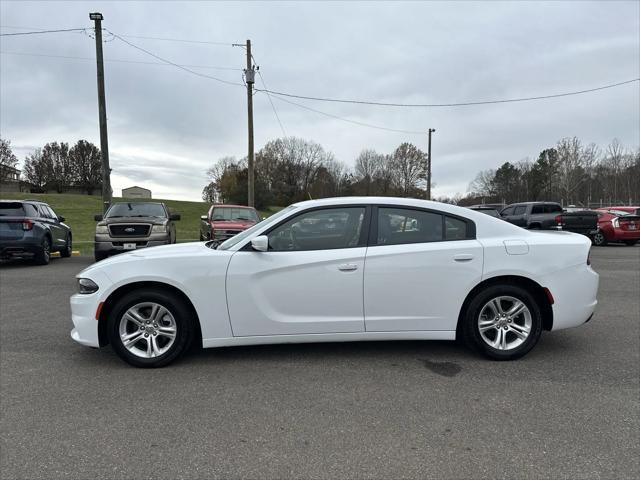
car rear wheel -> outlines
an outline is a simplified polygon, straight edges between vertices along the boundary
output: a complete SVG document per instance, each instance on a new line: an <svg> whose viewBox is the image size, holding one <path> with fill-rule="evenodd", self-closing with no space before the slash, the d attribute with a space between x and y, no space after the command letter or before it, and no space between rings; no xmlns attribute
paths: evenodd
<svg viewBox="0 0 640 480"><path fill-rule="evenodd" d="M48 265L50 261L51 251L51 242L48 236L49 235L45 235L42 241L39 251L35 254L34 258L34 262L38 265Z"/></svg>
<svg viewBox="0 0 640 480"><path fill-rule="evenodd" d="M152 368L165 366L175 360L189 348L193 337L193 329L190 310L183 300L170 293L145 289L131 292L124 297L114 306L108 319L109 341L118 355L126 362L137 367Z"/></svg>
<svg viewBox="0 0 640 480"><path fill-rule="evenodd" d="M71 235L68 235L66 240L65 247L61 250L60 255L65 258L71 257L72 253L72 239Z"/></svg>
<svg viewBox="0 0 640 480"><path fill-rule="evenodd" d="M540 308L532 295L526 290L518 286L508 285L494 285L478 293L469 305L463 319L462 331L463 339L467 345L490 358L498 360L512 360L522 357L532 349L538 341L542 331L542 320Z"/></svg>
<svg viewBox="0 0 640 480"><path fill-rule="evenodd" d="M602 231L598 231L593 237L593 244L596 246L605 246L607 243L606 237L604 235Z"/></svg>
<svg viewBox="0 0 640 480"><path fill-rule="evenodd" d="M637 240L628 240L624 242L626 243L625 244L629 246L634 246L637 242Z"/></svg>

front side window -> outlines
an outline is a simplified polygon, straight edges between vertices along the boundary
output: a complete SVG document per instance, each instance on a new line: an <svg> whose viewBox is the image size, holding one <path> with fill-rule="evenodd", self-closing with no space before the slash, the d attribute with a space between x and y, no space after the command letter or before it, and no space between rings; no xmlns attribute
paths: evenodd
<svg viewBox="0 0 640 480"><path fill-rule="evenodd" d="M440 214L418 210L395 208L378 208L378 222L377 245L389 245L418 243L440 241L444 240L443 227L443 218Z"/></svg>
<svg viewBox="0 0 640 480"><path fill-rule="evenodd" d="M297 251L335 249L355 247L361 245L362 226L365 214L365 207L341 207L343 208L319 209L303 213L277 227L268 234L270 251Z"/></svg>
<svg viewBox="0 0 640 480"><path fill-rule="evenodd" d="M513 215L522 215L524 214L526 210L526 206L516 206L514 211Z"/></svg>
<svg viewBox="0 0 640 480"><path fill-rule="evenodd" d="M509 207L505 209L501 212L502 217L503 216L509 216L513 214L514 208L515 207Z"/></svg>

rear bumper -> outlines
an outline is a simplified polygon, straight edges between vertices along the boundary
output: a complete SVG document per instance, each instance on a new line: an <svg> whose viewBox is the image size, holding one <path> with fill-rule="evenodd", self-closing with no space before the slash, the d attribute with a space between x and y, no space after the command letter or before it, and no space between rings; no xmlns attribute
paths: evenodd
<svg viewBox="0 0 640 480"><path fill-rule="evenodd" d="M588 265L578 265L552 274L542 279L545 285L551 292L555 301L553 307L553 331L579 326L590 320L594 314L598 302L597 295L599 284L599 275Z"/></svg>
<svg viewBox="0 0 640 480"><path fill-rule="evenodd" d="M40 242L39 242L32 238L26 238L26 239L11 241L13 240L4 240L0 241L0 258L4 259L15 258L32 258L41 248Z"/></svg>
<svg viewBox="0 0 640 480"><path fill-rule="evenodd" d="M619 241L620 242L631 240L640 240L640 230L631 231L627 230L615 229L612 233L609 241L615 242Z"/></svg>

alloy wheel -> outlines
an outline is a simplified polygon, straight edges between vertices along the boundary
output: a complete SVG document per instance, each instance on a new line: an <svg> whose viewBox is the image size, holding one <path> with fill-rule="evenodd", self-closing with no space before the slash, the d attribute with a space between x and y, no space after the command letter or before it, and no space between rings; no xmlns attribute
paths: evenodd
<svg viewBox="0 0 640 480"><path fill-rule="evenodd" d="M141 358L152 358L160 356L169 351L175 341L177 333L177 324L173 315L166 307L154 302L142 302L129 308L120 319L119 328L119 335L123 346L134 355Z"/></svg>
<svg viewBox="0 0 640 480"><path fill-rule="evenodd" d="M479 332L482 339L486 344L495 349L505 351L513 350L523 344L528 338L532 328L532 315L526 304L517 298L510 296L500 296L492 299L481 308L477 323Z"/></svg>

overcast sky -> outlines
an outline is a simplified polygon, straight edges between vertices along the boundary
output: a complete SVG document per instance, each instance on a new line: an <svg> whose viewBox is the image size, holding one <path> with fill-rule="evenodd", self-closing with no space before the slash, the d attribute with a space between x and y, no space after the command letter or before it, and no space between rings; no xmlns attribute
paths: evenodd
<svg viewBox="0 0 640 480"><path fill-rule="evenodd" d="M546 95L591 88L640 77L640 2L482 2L338 3L90 2L34 2L0 1L2 34L38 29L90 28L89 11L103 12L103 26L118 34L235 43L251 39L255 58L269 89L303 95L407 103L448 103ZM134 184L151 188L155 197L198 200L206 180L205 170L221 156L246 156L246 90L190 74L171 66L113 61L158 62L117 39L104 43L108 127L114 193ZM540 150L569 135L604 146L615 137L633 149L640 144L640 82L584 95L531 102L447 108L400 108L337 104L302 100L295 101L332 115L393 129L425 131L434 127L433 148L434 195L464 193L477 171L524 158L536 158ZM10 140L21 163L27 153L49 141L73 142L83 138L99 144L94 40L81 32L0 37L0 136ZM287 135L315 140L349 166L363 147L387 153L406 140L427 151L426 135L395 133L349 124L273 99ZM237 47L125 37L129 41L175 63L225 68L191 68L199 72L241 84L245 50ZM283 135L267 97L262 93L254 95L256 151L269 140ZM78 59L32 56L36 54L86 58Z"/></svg>

